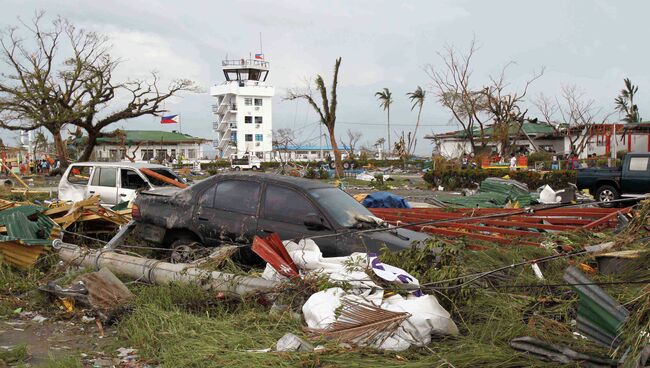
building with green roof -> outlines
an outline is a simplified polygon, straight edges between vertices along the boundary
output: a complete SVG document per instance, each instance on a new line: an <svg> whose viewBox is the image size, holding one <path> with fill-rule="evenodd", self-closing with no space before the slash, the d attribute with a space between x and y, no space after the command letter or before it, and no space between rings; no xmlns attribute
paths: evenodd
<svg viewBox="0 0 650 368"><path fill-rule="evenodd" d="M99 138L93 154L96 161L120 161L124 160L141 161L148 161L155 160L161 162L169 162L180 159L184 161L195 161L206 158L202 145L210 141L209 140L174 131L138 130L117 130L112 136Z"/></svg>

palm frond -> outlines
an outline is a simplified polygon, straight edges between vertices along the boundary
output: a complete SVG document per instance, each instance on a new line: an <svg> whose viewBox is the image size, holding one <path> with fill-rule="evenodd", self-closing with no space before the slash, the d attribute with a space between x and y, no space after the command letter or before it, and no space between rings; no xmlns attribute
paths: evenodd
<svg viewBox="0 0 650 368"><path fill-rule="evenodd" d="M380 344L387 338L394 333L401 323L410 317L410 313L404 312L395 312L382 309L373 305L350 301L348 300L342 300L342 310L339 318L326 329L305 329L313 337L324 337L358 345L363 344Z"/></svg>

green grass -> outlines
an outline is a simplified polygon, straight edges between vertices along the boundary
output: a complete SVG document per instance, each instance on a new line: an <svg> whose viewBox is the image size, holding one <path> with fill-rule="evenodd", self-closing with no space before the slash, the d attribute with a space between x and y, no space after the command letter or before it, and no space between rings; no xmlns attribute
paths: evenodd
<svg viewBox="0 0 650 368"><path fill-rule="evenodd" d="M0 363L4 363L4 365L15 365L23 363L27 360L29 356L26 345L19 345L8 349L4 349L0 348Z"/></svg>
<svg viewBox="0 0 650 368"><path fill-rule="evenodd" d="M37 366L40 368L84 368L84 366L81 362L79 358L74 356L58 357L50 356L48 360L44 364Z"/></svg>

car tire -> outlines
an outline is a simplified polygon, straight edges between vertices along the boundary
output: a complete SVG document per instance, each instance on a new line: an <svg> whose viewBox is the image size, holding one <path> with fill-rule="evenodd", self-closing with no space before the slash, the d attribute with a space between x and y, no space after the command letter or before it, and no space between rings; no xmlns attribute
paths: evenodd
<svg viewBox="0 0 650 368"><path fill-rule="evenodd" d="M620 194L618 189L611 185L602 185L596 190L594 196L596 201L601 202L605 202L599 204L599 206L607 208L611 207L615 207L617 203L606 203L620 198Z"/></svg>
<svg viewBox="0 0 650 368"><path fill-rule="evenodd" d="M329 168L332 169L336 169L336 165L334 161L333 161L329 163Z"/></svg>
<svg viewBox="0 0 650 368"><path fill-rule="evenodd" d="M237 166L233 169L235 169L235 171L241 171L241 167Z"/></svg>
<svg viewBox="0 0 650 368"><path fill-rule="evenodd" d="M252 170L255 171L259 170L258 169L258 167L254 166L252 166Z"/></svg>
<svg viewBox="0 0 650 368"><path fill-rule="evenodd" d="M350 169L350 163L348 162L344 162L343 164L343 168L347 170L348 169Z"/></svg>

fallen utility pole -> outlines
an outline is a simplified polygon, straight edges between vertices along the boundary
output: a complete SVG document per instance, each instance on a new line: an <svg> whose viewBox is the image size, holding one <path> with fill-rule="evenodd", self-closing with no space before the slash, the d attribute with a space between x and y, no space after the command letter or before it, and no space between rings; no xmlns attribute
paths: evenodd
<svg viewBox="0 0 650 368"><path fill-rule="evenodd" d="M263 279L258 277L240 276L232 274L206 270L199 268L192 264L182 263L175 264L158 260L127 255L106 249L98 250L92 250L68 243L56 239L52 245L62 260L73 265L97 268L105 267L117 274L121 274L136 279L156 284L167 284L173 282L198 285L204 289L233 293L240 296L258 291L269 291L278 286L278 282Z"/></svg>

